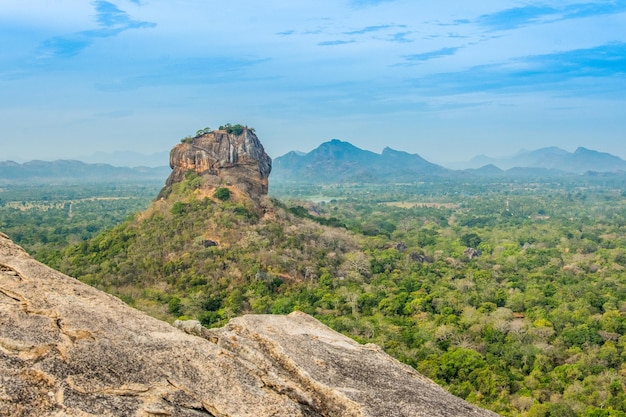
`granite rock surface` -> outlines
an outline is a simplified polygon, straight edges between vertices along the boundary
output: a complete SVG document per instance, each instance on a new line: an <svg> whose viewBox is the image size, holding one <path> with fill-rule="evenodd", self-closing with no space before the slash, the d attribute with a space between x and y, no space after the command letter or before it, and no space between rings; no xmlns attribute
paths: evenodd
<svg viewBox="0 0 626 417"><path fill-rule="evenodd" d="M255 416L329 416L496 416L447 393L431 381L387 355L374 345L361 345L335 332L306 314L294 313L287 316L251 315L236 318L223 328L209 330L194 322L177 322L175 327L141 313L117 299L37 262L4 235L0 234L0 416L212 416L216 417Z"/></svg>

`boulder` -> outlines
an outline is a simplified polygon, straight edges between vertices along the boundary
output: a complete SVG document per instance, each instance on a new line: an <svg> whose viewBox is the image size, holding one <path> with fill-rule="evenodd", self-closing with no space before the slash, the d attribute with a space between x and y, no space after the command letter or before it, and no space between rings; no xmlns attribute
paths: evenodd
<svg viewBox="0 0 626 417"><path fill-rule="evenodd" d="M482 251L475 249L476 248L467 247L464 251L464 255L467 256L469 260L480 257L482 255Z"/></svg>
<svg viewBox="0 0 626 417"><path fill-rule="evenodd" d="M187 172L191 171L203 177L205 184L214 187L233 186L255 199L268 193L268 179L272 166L272 160L265 152L261 143L252 129L244 127L240 133L218 130L204 133L177 145L170 151L170 166L173 170L166 182L165 190L175 183L183 180ZM160 195L165 195L163 190Z"/></svg>

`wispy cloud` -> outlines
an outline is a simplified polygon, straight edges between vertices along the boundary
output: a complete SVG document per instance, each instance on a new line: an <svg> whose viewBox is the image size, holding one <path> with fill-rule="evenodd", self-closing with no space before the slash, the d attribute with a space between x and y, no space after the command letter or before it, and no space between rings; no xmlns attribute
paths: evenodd
<svg viewBox="0 0 626 417"><path fill-rule="evenodd" d="M545 23L563 20L626 12L626 2L621 0L600 3L596 2L578 3L565 6L558 8L546 5L531 5L506 9L494 13L482 15L473 22L492 30L506 30L513 29L531 24ZM472 21L458 21L457 24L469 23Z"/></svg>
<svg viewBox="0 0 626 417"><path fill-rule="evenodd" d="M391 25L378 25L376 26L369 26L359 30L344 32L344 34L349 35L357 35L369 33L374 32L376 32L394 27Z"/></svg>
<svg viewBox="0 0 626 417"><path fill-rule="evenodd" d="M566 51L550 54L537 55L515 59L499 64L477 66L460 72L436 74L423 78L421 85L436 85L439 93L446 91L450 94L473 92L490 92L519 90L530 93L534 87L548 90L552 86L557 87L563 91L566 82L577 79L602 78L606 81L611 79L619 81L612 84L622 86L619 90L624 90L623 78L626 74L626 42L607 44L592 48ZM577 95L583 93L576 90Z"/></svg>
<svg viewBox="0 0 626 417"><path fill-rule="evenodd" d="M280 36L290 36L295 34L297 32L294 30L288 30L284 31L278 32L276 34Z"/></svg>
<svg viewBox="0 0 626 417"><path fill-rule="evenodd" d="M495 13L483 15L476 19L476 23L492 30L501 30L512 29L529 24L534 23L547 16L551 16L559 12L558 10L547 6L533 6L529 6L506 9Z"/></svg>
<svg viewBox="0 0 626 417"><path fill-rule="evenodd" d="M410 43L414 41L406 37L414 32L407 31L405 32L400 32L392 34L387 40L391 42L402 43Z"/></svg>
<svg viewBox="0 0 626 417"><path fill-rule="evenodd" d="M527 59L528 63L537 67L544 73L568 77L607 77L619 75L626 75L626 42L616 42L592 48L574 50L545 55L534 56Z"/></svg>
<svg viewBox="0 0 626 417"><path fill-rule="evenodd" d="M144 87L172 85L197 85L237 83L242 83L252 80L258 80L250 77L246 70L269 60L260 58L230 57L194 58L169 60L151 63L150 70L141 75L129 76L115 82L101 83L96 86L100 91L126 91Z"/></svg>
<svg viewBox="0 0 626 417"><path fill-rule="evenodd" d="M55 37L44 41L41 45L38 57L41 59L56 58L66 58L74 56L78 54L93 42L93 37L89 37L84 32L79 34L75 34L71 36L59 37Z"/></svg>
<svg viewBox="0 0 626 417"><path fill-rule="evenodd" d="M564 18L580 18L594 16L626 12L626 2L622 0L613 1L602 3L595 2L591 3L580 3L567 6L563 9L564 13Z"/></svg>
<svg viewBox="0 0 626 417"><path fill-rule="evenodd" d="M98 0L93 3L96 12L95 19L99 27L95 29L78 32L72 34L50 38L41 44L39 50L39 58L68 58L76 55L92 44L95 40L115 36L122 32L132 29L152 28L157 25L151 22L141 21L132 19L127 13L121 10L115 5L107 1Z"/></svg>
<svg viewBox="0 0 626 417"><path fill-rule="evenodd" d="M455 32L448 32L447 35L448 38L459 39L465 39L470 37L466 35L461 35Z"/></svg>
<svg viewBox="0 0 626 417"><path fill-rule="evenodd" d="M415 62L422 62L427 61L438 58L454 55L462 47L449 47L423 53L409 55L405 55L404 57L406 61Z"/></svg>
<svg viewBox="0 0 626 417"><path fill-rule="evenodd" d="M319 42L318 45L321 46L332 46L349 44L357 42L354 40L333 40L331 41L327 41Z"/></svg>

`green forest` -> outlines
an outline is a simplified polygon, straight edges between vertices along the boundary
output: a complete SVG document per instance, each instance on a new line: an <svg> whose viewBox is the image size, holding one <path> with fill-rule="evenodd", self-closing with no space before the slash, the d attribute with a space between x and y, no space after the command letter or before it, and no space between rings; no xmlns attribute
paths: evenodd
<svg viewBox="0 0 626 417"><path fill-rule="evenodd" d="M159 187L128 185L86 187L56 192L51 187L0 190L0 229L44 263L114 295L160 319L197 318L207 327L222 326L233 317L248 313L286 314L298 309L362 343L376 343L391 355L417 369L455 395L505 416L626 416L626 179L621 176L542 178L444 180L396 185L272 185L263 209L232 194L225 198L209 193L192 174L174 186L167 200L152 201Z"/></svg>

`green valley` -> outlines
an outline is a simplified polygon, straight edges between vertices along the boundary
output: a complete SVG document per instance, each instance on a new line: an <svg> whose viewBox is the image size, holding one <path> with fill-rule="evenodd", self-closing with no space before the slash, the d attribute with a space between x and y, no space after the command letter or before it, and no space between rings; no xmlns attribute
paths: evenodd
<svg viewBox="0 0 626 417"><path fill-rule="evenodd" d="M220 199L203 189L197 176L190 175L174 186L170 196L124 222L89 239L66 239L70 245L60 251L39 251L39 258L57 269L121 297L124 301L157 317L172 320L180 317L197 318L207 326L218 326L235 316L250 312L282 314L299 309L363 343L371 341L463 398L508 416L621 416L625 414L626 330L626 200L621 179L568 182L469 183L449 181L388 186L366 185L275 187L281 199L267 199L263 214L247 199ZM303 198L311 194L324 197L314 204ZM48 218L56 226L62 221ZM112 200L129 204L133 200Z"/></svg>
<svg viewBox="0 0 626 417"><path fill-rule="evenodd" d="M242 132L204 131L172 150L173 171L160 193L157 184L122 183L89 185L5 186L0 194L0 229L47 265L114 295L133 306L163 320L197 319L206 327L223 326L232 318L248 313L285 314L301 310L361 343L374 343L460 397L505 416L626 416L626 176L616 173L538 177L535 170L513 176L474 176L466 172L399 183L332 183L278 182L267 188L271 162L251 129L242 125Z"/></svg>

